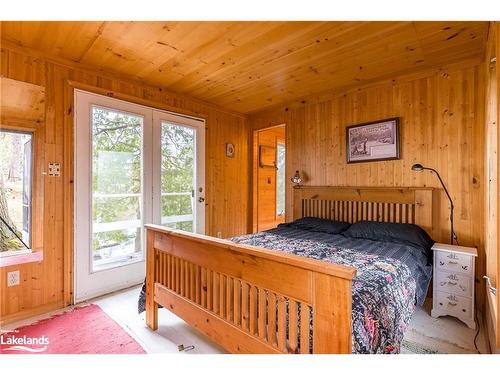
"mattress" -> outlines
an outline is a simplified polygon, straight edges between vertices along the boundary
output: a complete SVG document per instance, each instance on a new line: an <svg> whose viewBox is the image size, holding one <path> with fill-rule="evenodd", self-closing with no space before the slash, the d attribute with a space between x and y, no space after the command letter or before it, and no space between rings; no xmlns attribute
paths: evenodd
<svg viewBox="0 0 500 375"><path fill-rule="evenodd" d="M347 237L341 234L336 235L320 232L306 231L290 227L285 224L266 232L292 238L319 241L332 245L341 249L351 249L387 258L397 259L407 265L416 281L417 290L415 303L420 306L424 303L432 275L432 254L430 249L420 248L406 244Z"/></svg>

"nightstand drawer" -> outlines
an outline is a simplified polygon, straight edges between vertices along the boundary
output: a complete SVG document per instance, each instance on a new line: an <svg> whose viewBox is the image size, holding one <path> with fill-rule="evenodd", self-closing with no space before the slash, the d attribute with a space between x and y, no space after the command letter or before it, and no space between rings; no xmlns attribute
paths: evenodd
<svg viewBox="0 0 500 375"><path fill-rule="evenodd" d="M452 315L460 318L461 317L465 319L473 319L472 313L473 313L472 299L451 293L446 293L438 291L437 290L436 295L437 302L435 306L439 309L443 310L450 313Z"/></svg>
<svg viewBox="0 0 500 375"><path fill-rule="evenodd" d="M436 255L437 267L442 269L469 274L473 273L472 272L472 257L469 255L449 252L437 251Z"/></svg>
<svg viewBox="0 0 500 375"><path fill-rule="evenodd" d="M463 274L456 272L452 272L444 270L438 270L436 277L436 282L437 290L449 293L456 294L466 297L472 297L472 278Z"/></svg>

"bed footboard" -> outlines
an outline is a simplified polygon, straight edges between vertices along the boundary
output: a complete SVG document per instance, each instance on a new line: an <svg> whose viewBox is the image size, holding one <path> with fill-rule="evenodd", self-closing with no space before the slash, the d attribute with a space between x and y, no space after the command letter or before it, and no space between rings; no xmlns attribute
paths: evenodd
<svg viewBox="0 0 500 375"><path fill-rule="evenodd" d="M151 225L147 225L146 321L149 327L156 331L158 322L158 304L162 305L210 338L231 353L350 353L352 345L351 311L352 301L351 287L355 269L255 247L237 244L228 241Z"/></svg>

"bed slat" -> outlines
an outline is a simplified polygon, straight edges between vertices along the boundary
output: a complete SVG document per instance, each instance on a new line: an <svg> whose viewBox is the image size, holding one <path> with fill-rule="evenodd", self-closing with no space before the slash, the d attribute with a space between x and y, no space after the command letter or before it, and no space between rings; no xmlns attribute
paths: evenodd
<svg viewBox="0 0 500 375"><path fill-rule="evenodd" d="M266 335L267 307L267 298L266 294L264 290L259 290L258 293L258 334L261 339L264 340L266 339Z"/></svg>
<svg viewBox="0 0 500 375"><path fill-rule="evenodd" d="M303 354L310 354L309 332L310 334L310 318L309 309L307 305L300 304L300 352Z"/></svg>
<svg viewBox="0 0 500 375"><path fill-rule="evenodd" d="M292 353L296 353L298 348L298 318L297 303L293 300L288 300L288 316L289 320L288 329L288 351Z"/></svg>
<svg viewBox="0 0 500 375"><path fill-rule="evenodd" d="M235 278L234 281L234 300L233 315L234 313L233 321L235 325L240 326L241 324L241 281Z"/></svg>
<svg viewBox="0 0 500 375"><path fill-rule="evenodd" d="M280 295L277 302L277 327L276 332L277 330L278 349L285 353L287 352L286 343L286 333L287 329L286 324L286 301L284 297Z"/></svg>

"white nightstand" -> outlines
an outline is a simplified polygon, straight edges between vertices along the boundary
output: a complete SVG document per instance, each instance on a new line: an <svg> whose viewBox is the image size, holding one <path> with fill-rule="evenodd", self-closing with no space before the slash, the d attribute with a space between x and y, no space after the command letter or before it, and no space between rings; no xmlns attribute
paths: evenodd
<svg viewBox="0 0 500 375"><path fill-rule="evenodd" d="M475 248L452 245L447 244L435 243L432 249L434 253L433 280L433 307L431 313L431 317L438 317L444 315L454 316L467 324L470 328L475 329L474 308L474 286L475 264L475 257L477 257L477 249Z"/></svg>

